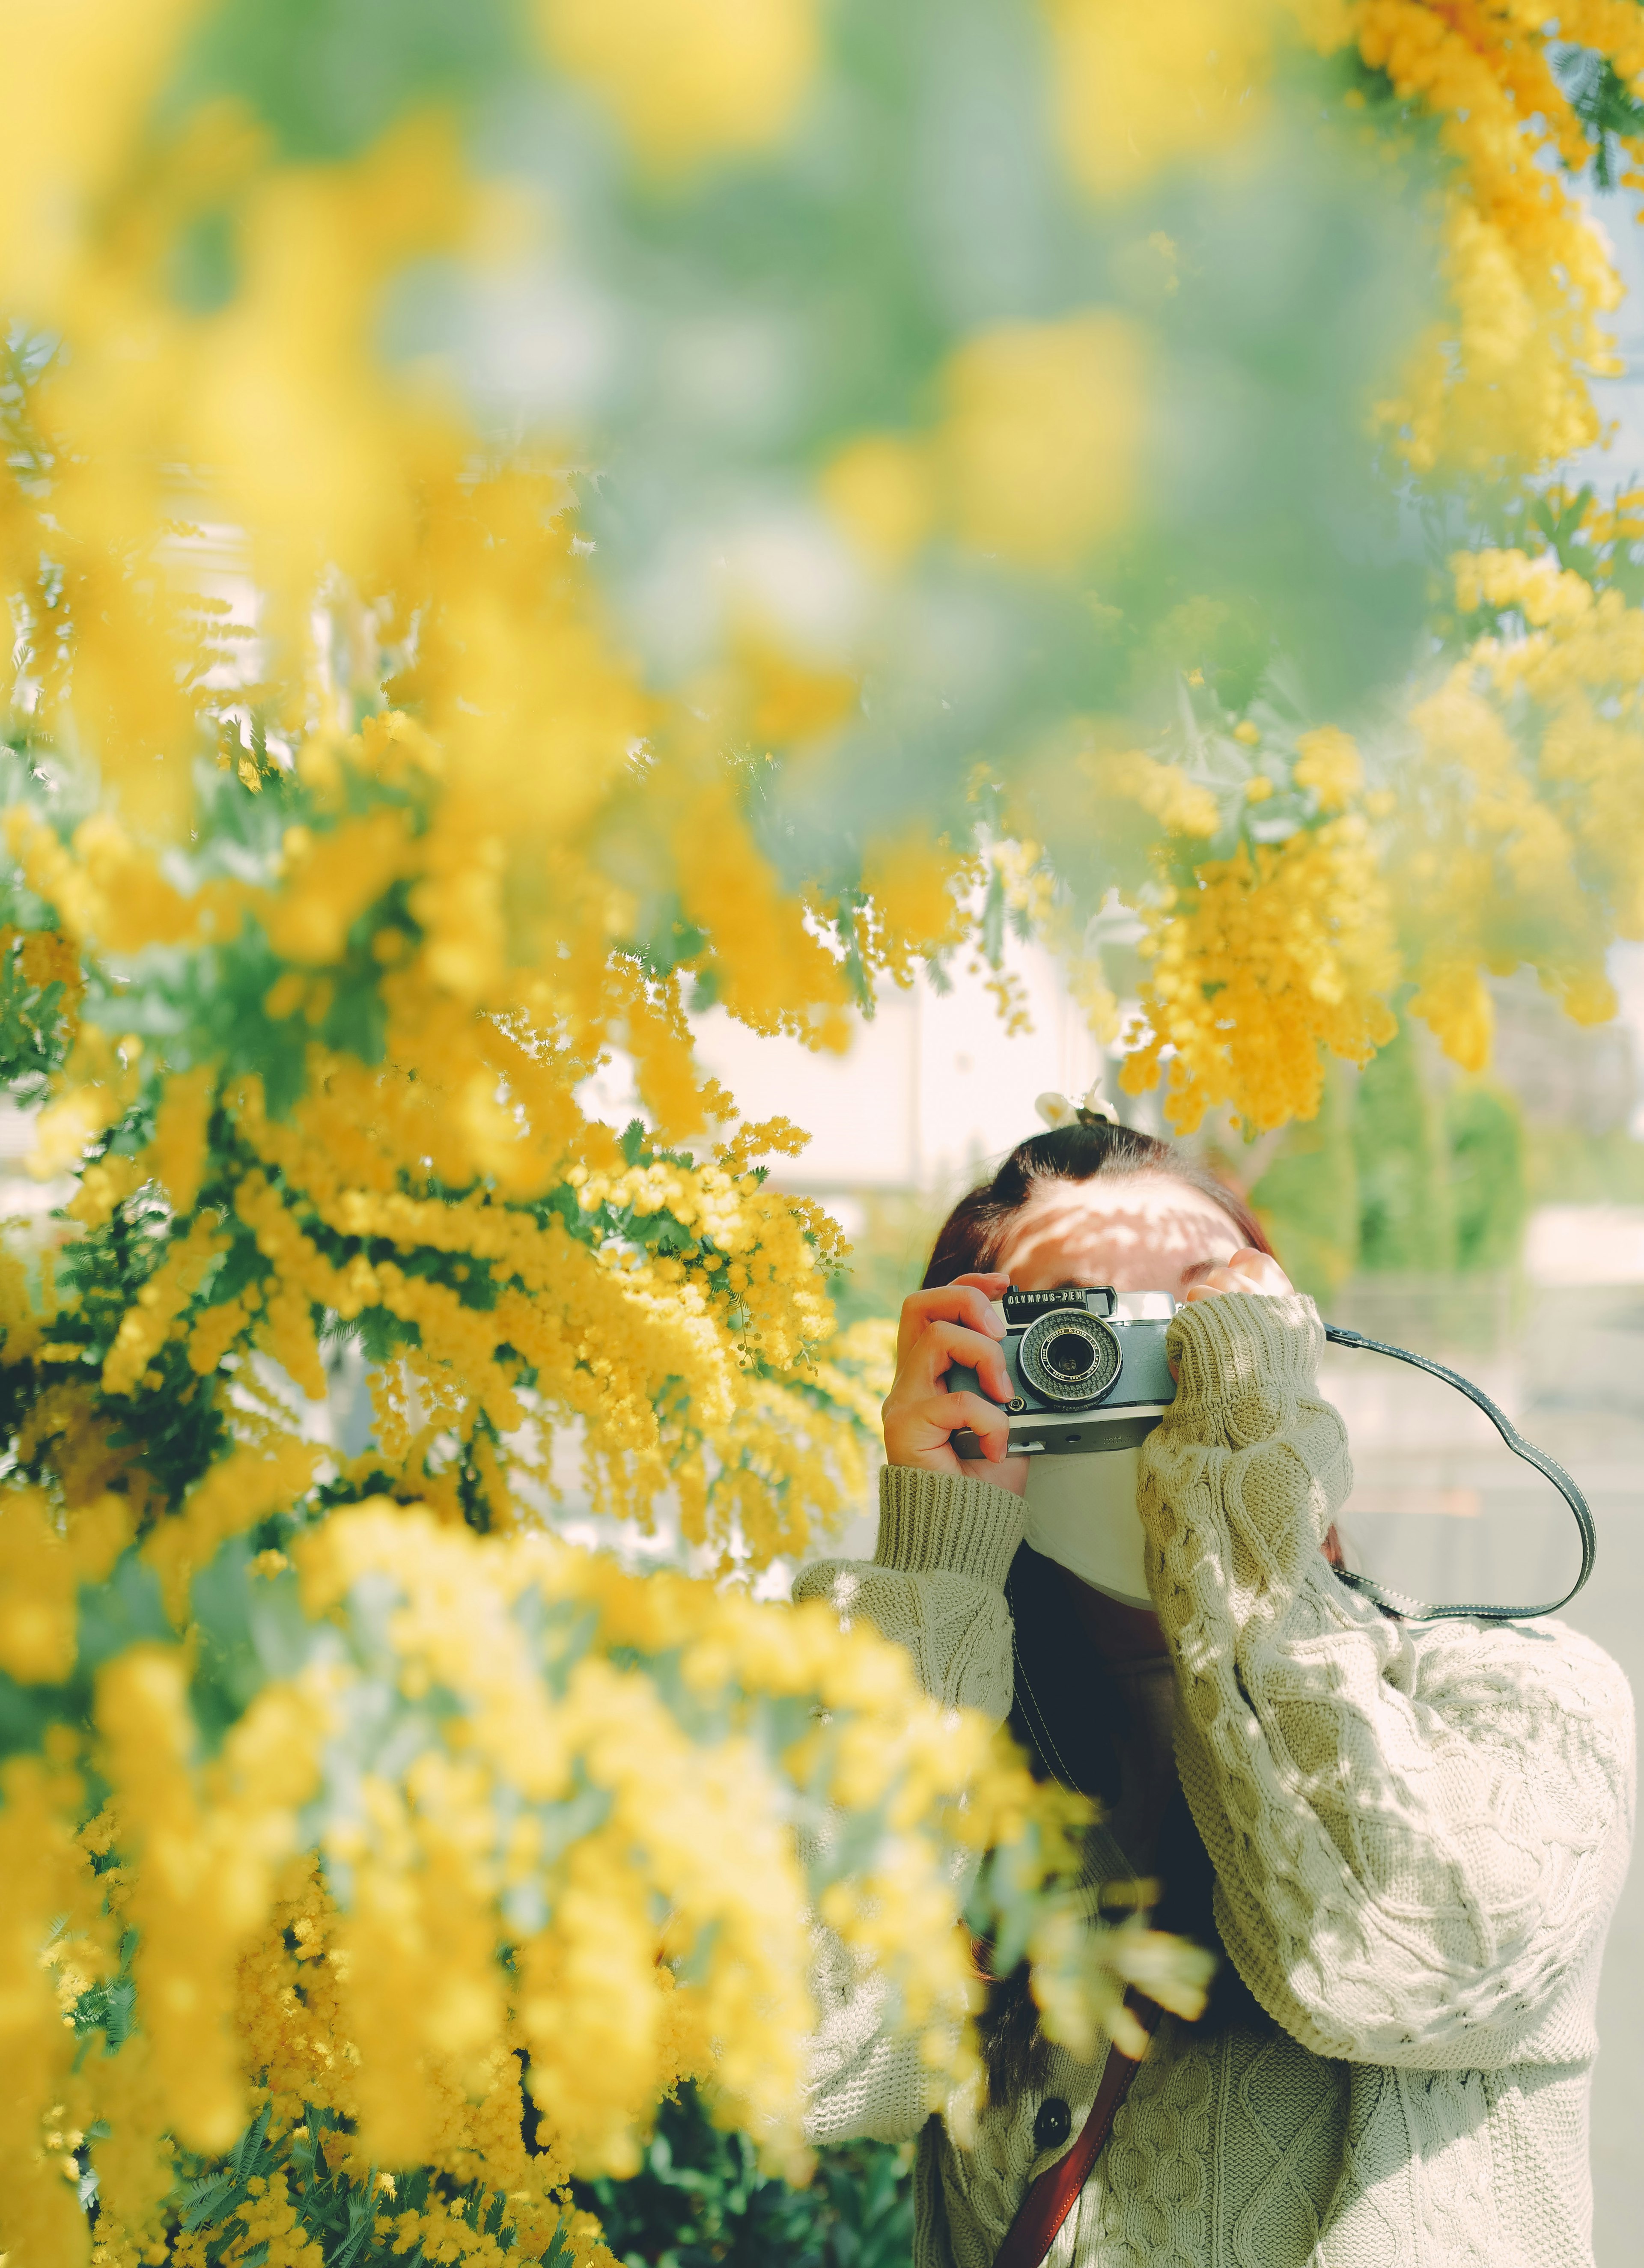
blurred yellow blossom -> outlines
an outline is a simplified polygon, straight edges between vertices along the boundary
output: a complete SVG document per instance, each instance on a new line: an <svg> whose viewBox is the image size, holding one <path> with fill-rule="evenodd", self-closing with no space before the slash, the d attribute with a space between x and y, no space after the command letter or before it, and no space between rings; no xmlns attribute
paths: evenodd
<svg viewBox="0 0 1644 2268"><path fill-rule="evenodd" d="M1295 784L1313 791L1323 813L1343 809L1363 788L1363 768L1353 739L1336 726L1325 726L1298 736L1297 760L1292 771Z"/></svg>
<svg viewBox="0 0 1644 2268"><path fill-rule="evenodd" d="M642 155L662 167L689 164L718 153L757 148L778 138L787 128L816 62L815 0L632 0L616 9L595 0L537 0L537 11L548 51L564 70L598 89Z"/></svg>
<svg viewBox="0 0 1644 2268"><path fill-rule="evenodd" d="M944 373L947 416L936 438L943 494L961 541L1024 566L1059 569L1072 564L1095 538L1123 523L1140 473L1146 345L1136 327L1117 313L1095 313L1053 325L1008 325L978 335L956 351Z"/></svg>
<svg viewBox="0 0 1644 2268"><path fill-rule="evenodd" d="M891 571L903 568L929 532L939 508L930 447L912 438L885 434L864 436L847 444L824 468L819 478L820 493L829 512L871 562Z"/></svg>
<svg viewBox="0 0 1644 2268"><path fill-rule="evenodd" d="M1119 195L1174 159L1250 136L1263 120L1262 97L1279 11L1275 0L1163 0L1160 5L1140 9L1122 0L1045 0L1057 53L1058 122L1068 164L1081 183L1097 195Z"/></svg>

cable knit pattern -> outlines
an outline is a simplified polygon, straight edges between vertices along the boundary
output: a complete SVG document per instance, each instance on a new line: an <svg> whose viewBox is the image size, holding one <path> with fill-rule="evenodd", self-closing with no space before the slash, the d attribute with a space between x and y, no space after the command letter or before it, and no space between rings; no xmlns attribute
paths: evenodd
<svg viewBox="0 0 1644 2268"><path fill-rule="evenodd" d="M795 1598L826 1596L847 1627L859 1616L910 1651L923 1689L947 1706L977 1708L997 1726L1008 1713L1012 1697L1011 1625L1002 1587L1022 1535L1026 1507L1021 1498L980 1480L888 1467L881 1472L880 1530L874 1562L824 1561L803 1568L794 1584Z"/></svg>
<svg viewBox="0 0 1644 2268"><path fill-rule="evenodd" d="M1323 1334L1309 1300L1247 1296L1196 1303L1176 1317L1168 1342L1180 1364L1181 1391L1145 1453L1141 1496L1150 1585L1177 1668L1176 1749L1183 1787L1217 1872L1216 1921L1240 1975L1284 2029L1321 2055L1431 2069L1493 2069L1521 2058L1563 2063L1595 2052L1590 1995L1569 1991L1596 1953L1620 1883L1626 1840L1615 1830L1629 1809L1633 1723L1625 1681L1601 1651L1559 1624L1398 1624L1333 1580L1318 1546L1353 1485L1341 1418L1311 1390Z"/></svg>
<svg viewBox="0 0 1644 2268"><path fill-rule="evenodd" d="M1323 1330L1309 1300L1241 1295L1193 1303L1171 1326L1180 1391L1142 1461L1149 1582L1176 1668L1176 1749L1184 1791L1216 1870L1216 1917L1232 1961L1279 2031L1205 2036L1167 2019L1118 2116L1111 2140L1049 2257L1052 2268L1590 2268L1587 2118L1599 1955L1629 1853L1633 1799L1633 1712L1626 1681L1603 1651L1561 1624L1398 1624L1333 1580L1318 1544L1352 1485L1343 1426L1315 1387ZM1061 2095L1077 2133L1102 2074L1054 2050L1043 2088L984 2111L968 2149L925 2114L918 2058L885 2039L875 1982L818 1932L822 2024L813 2064L814 2137L920 2135L916 2268L988 2268L1028 2183L1058 2152L1035 2155L1034 2123L1045 2096ZM984 1481L903 1471L885 1475L876 1558L810 1567L796 1587L907 1645L932 1695L1003 1719L1011 1694L1010 1625L1001 1584L1021 1535L1021 1502Z"/></svg>

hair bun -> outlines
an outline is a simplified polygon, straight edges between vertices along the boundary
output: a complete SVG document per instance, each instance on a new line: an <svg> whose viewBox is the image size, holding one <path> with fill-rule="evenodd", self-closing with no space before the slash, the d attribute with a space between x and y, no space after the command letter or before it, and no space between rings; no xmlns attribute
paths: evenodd
<svg viewBox="0 0 1644 2268"><path fill-rule="evenodd" d="M1077 1123L1090 1125L1098 1123L1118 1124L1117 1114L1112 1104L1102 1094L1100 1082L1096 1080L1077 1103L1059 1093L1050 1090L1036 1097L1036 1111L1047 1128L1052 1130Z"/></svg>

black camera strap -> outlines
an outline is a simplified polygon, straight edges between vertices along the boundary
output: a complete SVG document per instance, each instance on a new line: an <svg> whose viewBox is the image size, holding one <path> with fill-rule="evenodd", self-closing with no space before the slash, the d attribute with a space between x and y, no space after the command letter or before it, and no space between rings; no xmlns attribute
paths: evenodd
<svg viewBox="0 0 1644 2268"><path fill-rule="evenodd" d="M1581 1538L1581 1559L1577 1579L1564 1596L1542 1605L1511 1607L1475 1604L1436 1605L1418 1602L1388 1590L1364 1575L1337 1567L1337 1578L1397 1617L1417 1620L1455 1618L1504 1621L1530 1618L1556 1612L1580 1591L1593 1571L1596 1548L1595 1526L1589 1503L1577 1484L1554 1460L1522 1436L1503 1411L1475 1383L1437 1362L1345 1328L1325 1325L1326 1340L1341 1346L1390 1357L1427 1373L1463 1394L1485 1413L1511 1452L1545 1476L1566 1501L1574 1518Z"/></svg>

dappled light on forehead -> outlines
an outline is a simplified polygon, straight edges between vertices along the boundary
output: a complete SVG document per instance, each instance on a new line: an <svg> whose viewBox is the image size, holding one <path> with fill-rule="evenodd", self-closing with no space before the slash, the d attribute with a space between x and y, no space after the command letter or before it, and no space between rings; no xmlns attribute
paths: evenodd
<svg viewBox="0 0 1644 2268"><path fill-rule="evenodd" d="M1164 1290L1177 1297L1204 1267L1227 1260L1245 1241L1232 1219L1210 1195L1170 1175L1145 1174L1121 1178L1042 1182L1009 1226L996 1263L1019 1289L1047 1289L1067 1284L1108 1283L1123 1291Z"/></svg>

